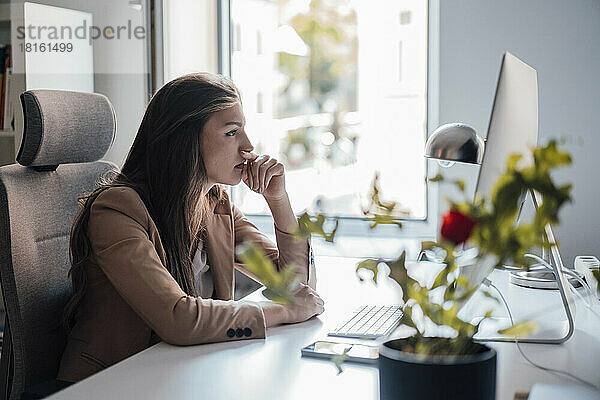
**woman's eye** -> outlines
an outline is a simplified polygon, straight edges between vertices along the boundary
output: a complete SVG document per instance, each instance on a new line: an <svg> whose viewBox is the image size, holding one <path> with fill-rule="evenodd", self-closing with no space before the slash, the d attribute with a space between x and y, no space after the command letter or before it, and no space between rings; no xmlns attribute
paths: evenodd
<svg viewBox="0 0 600 400"><path fill-rule="evenodd" d="M237 129L235 130L233 130L226 133L226 136L233 136L237 133Z"/></svg>

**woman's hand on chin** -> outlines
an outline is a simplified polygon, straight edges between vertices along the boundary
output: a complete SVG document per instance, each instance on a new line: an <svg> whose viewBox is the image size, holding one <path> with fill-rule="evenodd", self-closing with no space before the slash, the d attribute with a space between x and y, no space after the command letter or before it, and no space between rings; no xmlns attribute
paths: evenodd
<svg viewBox="0 0 600 400"><path fill-rule="evenodd" d="M242 175L243 182L252 190L257 193L261 194L268 200L275 200L283 198L287 195L285 187L285 173L284 166L278 160L267 155L257 155L251 152L246 152L242 151L241 154L247 161L244 165Z"/></svg>

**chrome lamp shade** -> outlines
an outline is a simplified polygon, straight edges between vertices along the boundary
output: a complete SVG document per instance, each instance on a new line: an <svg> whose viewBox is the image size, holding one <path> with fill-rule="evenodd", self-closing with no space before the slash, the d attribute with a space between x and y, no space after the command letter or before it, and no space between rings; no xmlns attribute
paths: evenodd
<svg viewBox="0 0 600 400"><path fill-rule="evenodd" d="M485 143L483 139L479 136L471 126L460 123L453 123L443 125L436 129L427 141L425 148L425 157L446 161L474 164L481 164L483 159Z"/></svg>

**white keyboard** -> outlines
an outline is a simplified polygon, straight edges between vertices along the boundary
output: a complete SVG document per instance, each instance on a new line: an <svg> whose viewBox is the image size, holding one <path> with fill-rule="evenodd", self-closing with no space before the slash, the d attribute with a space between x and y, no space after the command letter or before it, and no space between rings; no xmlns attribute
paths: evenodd
<svg viewBox="0 0 600 400"><path fill-rule="evenodd" d="M329 336L346 337L350 338L369 339L376 339L376 338L389 335L398 325L403 313L400 305L392 306L362 306L355 310L351 317L345 320L335 329L327 334Z"/></svg>

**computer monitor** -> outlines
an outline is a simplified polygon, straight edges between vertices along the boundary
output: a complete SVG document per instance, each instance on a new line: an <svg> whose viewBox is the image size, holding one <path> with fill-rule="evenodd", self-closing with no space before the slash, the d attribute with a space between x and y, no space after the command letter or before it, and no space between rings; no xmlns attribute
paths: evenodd
<svg viewBox="0 0 600 400"><path fill-rule="evenodd" d="M489 199L493 186L505 170L507 157L515 152L523 156L521 162L527 165L533 163L532 150L537 144L538 136L538 96L537 71L513 55L507 52L503 58L500 71L489 124L483 159L479 173L475 192L484 197Z"/></svg>
<svg viewBox="0 0 600 400"><path fill-rule="evenodd" d="M506 161L510 154L518 153L523 156L520 162L526 165L533 163L532 149L537 146L538 132L538 87L536 70L508 52L503 57L491 114L483 159L479 173L475 193L489 200L494 185L506 167ZM537 343L561 343L568 339L573 331L574 303L565 277L562 271L563 265L558 246L554 244L552 248L552 259L556 281L567 316L566 324L554 324L542 325L541 329L532 338L520 338L519 341ZM498 328L509 326L508 322L493 318L483 323L476 339L483 341L510 341L512 338L503 338L497 334ZM545 230L547 239L551 244L555 242L551 227L547 225ZM530 194L536 206L541 204L541 197L535 192ZM525 200L527 193L521 195L521 206Z"/></svg>

